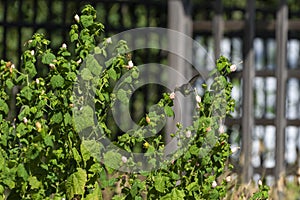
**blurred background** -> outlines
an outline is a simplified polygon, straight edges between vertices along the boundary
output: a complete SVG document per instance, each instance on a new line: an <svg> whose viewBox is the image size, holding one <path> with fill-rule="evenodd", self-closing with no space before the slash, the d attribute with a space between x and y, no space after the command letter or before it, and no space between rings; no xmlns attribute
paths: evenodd
<svg viewBox="0 0 300 200"><path fill-rule="evenodd" d="M209 70L213 67L209 63L208 55L214 58L224 55L237 65L237 71L230 77L234 85L232 94L236 102L236 111L225 122L232 147L242 147L232 157L236 172L240 173L243 181L247 182L252 179L257 180L264 177L269 185L277 184L281 175L285 175L285 184L297 185L295 191L299 191L300 177L300 88L300 2L296 0L218 0L211 1L203 0L99 0L82 1L69 0L0 0L0 55L1 59L13 61L20 69L21 56L25 44L35 32L44 33L54 49L58 49L63 43L69 43L68 33L71 25L74 21L74 15L78 13L84 5L91 4L96 8L99 21L105 25L105 37L130 29L140 27L161 27L173 29L188 35L201 44L207 50L194 49L193 58L197 65L204 66ZM157 102L165 88L151 84L142 88L134 94L134 98L131 108L133 120L139 120L147 111L150 106ZM145 49L133 53L133 60L136 65L148 63L158 63L167 64L183 72L187 66L179 64L175 58L160 50L150 49ZM191 45L180 41L177 48L192 49Z"/></svg>

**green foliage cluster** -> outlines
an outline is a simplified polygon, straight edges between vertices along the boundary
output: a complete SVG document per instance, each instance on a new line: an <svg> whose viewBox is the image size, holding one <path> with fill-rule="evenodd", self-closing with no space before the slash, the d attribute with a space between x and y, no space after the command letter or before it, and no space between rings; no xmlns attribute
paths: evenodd
<svg viewBox="0 0 300 200"><path fill-rule="evenodd" d="M106 151L101 144L90 138L94 136L106 137L112 140L110 128L107 124L108 112L118 100L127 104L131 86L139 79L139 69L129 64L130 58L127 53L128 49L125 41L119 41L114 51L114 57L105 62L106 68L97 62L96 56L107 56L106 48L111 44L109 39L104 40L101 47L97 46L99 37L103 32L104 28L102 24L96 21L96 12L94 8L88 5L82 11L81 15L75 18L77 23L72 26L70 32L71 41L77 49L70 51L64 43L58 52L53 52L49 46L50 42L40 34L36 34L27 42L28 48L23 54L22 58L23 62L22 71L17 71L11 62L1 61L0 68L0 199L102 199L103 192L118 186L121 190L112 194L112 199L219 199L226 196L226 186L229 179L223 176L224 172L231 169L227 162L231 152L230 146L227 141L228 137L221 122L234 108L234 101L231 97L232 85L227 77L230 72L231 63L226 58L222 57L217 61L217 69L212 72L213 83L210 87L203 85L205 92L202 97L196 95L197 109L191 126L187 127L177 124L177 131L171 136L177 139L179 152L174 155L172 162L165 163L159 168L155 159L165 147L161 136L145 138L144 134L149 131L155 131L160 122L166 118L174 115L172 109L174 97L169 94L164 94L162 99L156 105L160 109L149 112L139 123L140 127L123 134L114 140L114 144L128 152L128 157L124 157L117 151ZM136 145L142 145L144 153L155 170L136 173L119 172L120 167L133 170L139 165L131 156ZM20 111L13 122L6 120L9 110L7 103L10 97L9 91L14 87L20 88L16 98ZM127 85L113 94L113 87L120 78L128 71L132 72L123 82ZM50 68L46 77L37 77L37 66ZM77 132L88 129L95 130L85 138L80 138ZM91 94L94 98L95 110L88 103ZM73 118L73 112L84 116L80 118ZM190 138L189 144L181 143L185 138ZM88 66L82 70L78 70L82 63ZM80 97L75 100L73 95L74 90ZM97 122L93 120L93 115L97 115ZM104 160L97 160L99 154ZM93 129L99 126L101 130ZM94 51L95 55L89 53Z"/></svg>

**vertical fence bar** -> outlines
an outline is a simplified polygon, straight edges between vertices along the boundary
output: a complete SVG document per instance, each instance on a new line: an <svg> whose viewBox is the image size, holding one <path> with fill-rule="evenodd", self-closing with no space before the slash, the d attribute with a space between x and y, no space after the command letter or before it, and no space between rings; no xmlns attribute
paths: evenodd
<svg viewBox="0 0 300 200"><path fill-rule="evenodd" d="M285 172L285 159L284 155L285 149L285 129L286 123L285 112L286 90L287 72L287 68L286 64L287 64L286 58L287 48L288 26L288 9L286 0L280 0L280 4L279 8L277 12L276 27L276 41L277 45L276 52L276 66L277 64L276 71L277 84L276 99L276 120L275 118L276 126L276 145L275 156L276 160L275 175L277 181Z"/></svg>
<svg viewBox="0 0 300 200"><path fill-rule="evenodd" d="M242 133L242 167L243 172L242 179L243 182L248 183L251 179L253 169L251 164L252 142L252 134L254 126L254 111L253 100L254 96L253 91L253 85L255 76L254 55L254 50L253 46L255 31L255 0L247 0L247 6L245 24L245 33L243 50L244 64L244 68L242 73L243 81L243 102Z"/></svg>
<svg viewBox="0 0 300 200"><path fill-rule="evenodd" d="M169 29L175 30L188 36L192 36L192 22L189 11L189 0L168 0L168 25ZM187 74L191 66L188 66L184 59L192 56L192 44L188 44L183 38L175 38L170 34L168 41L170 49L177 50L174 52L183 52L185 58L182 58L177 55L171 54L169 52L168 59L168 65L175 69L182 75L188 78L192 76ZM180 116L180 112L187 112L190 110L189 107L191 105L185 105L185 107L176 106L176 102L175 100L174 111L176 116ZM176 122L169 120L166 127L167 133L174 132L174 127L176 127ZM171 80L173 85L178 85L177 78ZM166 135L166 143L170 142L172 138L168 135ZM193 120L188 118L189 114L184 116L184 120L186 121ZM178 102L180 102L180 96L177 97Z"/></svg>
<svg viewBox="0 0 300 200"><path fill-rule="evenodd" d="M221 48L220 48L223 35L224 29L224 23L222 15L223 10L222 1L220 0L216 0L214 5L216 14L215 15L213 19L213 28L212 33L213 31L214 45L214 55L216 59L220 56L221 52Z"/></svg>

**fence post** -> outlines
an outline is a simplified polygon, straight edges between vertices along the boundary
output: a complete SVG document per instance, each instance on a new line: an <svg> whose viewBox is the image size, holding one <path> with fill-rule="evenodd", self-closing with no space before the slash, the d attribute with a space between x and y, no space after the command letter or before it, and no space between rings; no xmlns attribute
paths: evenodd
<svg viewBox="0 0 300 200"><path fill-rule="evenodd" d="M223 10L222 1L223 0L216 0L214 5L216 14L214 16L213 20L213 24L212 29L213 27L212 33L213 31L214 45L214 54L216 60L219 56L220 56L221 52L220 48L223 35L224 31L224 23L222 15Z"/></svg>
<svg viewBox="0 0 300 200"><path fill-rule="evenodd" d="M288 26L288 9L286 0L280 0L280 6L277 12L276 21L276 41L277 45L276 52L276 76L277 80L276 103L276 116L275 120L276 128L276 145L275 156L276 160L275 173L275 177L278 181L280 177L284 175L285 171L285 159L284 155L285 149L285 131L286 123L285 112L286 90L287 72L287 68L286 64L287 64L286 58L287 48Z"/></svg>
<svg viewBox="0 0 300 200"><path fill-rule="evenodd" d="M186 35L192 37L192 20L190 14L190 0L168 0L168 28L177 31ZM189 74L191 70L191 66L183 59L187 58L191 58L192 54L192 44L189 44L185 39L173 38L171 34L168 38L168 42L171 49L176 49L176 52L180 52L186 56L182 58L176 55L169 53L168 58L168 65L175 69L182 75L188 78L191 78L192 74ZM186 113L190 111L190 105L184 105L184 107L177 106L180 101L181 96L176 96L174 106L175 118L176 120L176 116L182 116L184 117L184 121L187 122L193 120L188 116L192 116L188 113L187 115L182 115L182 112ZM166 127L167 133L174 133L176 125L176 121L172 120L168 120ZM169 134L164 137L168 144L172 139ZM172 85L178 85L178 80L174 77L171 81L172 81Z"/></svg>
<svg viewBox="0 0 300 200"><path fill-rule="evenodd" d="M242 111L243 109L242 124L242 169L242 181L247 184L251 179L252 174L253 170L251 163L252 143L252 135L254 126L253 105L254 101L253 100L254 96L253 91L253 85L255 76L254 53L253 43L254 39L255 31L255 0L247 0L247 6L245 24L245 33L243 51L244 62L244 66L242 74L243 80L243 104Z"/></svg>

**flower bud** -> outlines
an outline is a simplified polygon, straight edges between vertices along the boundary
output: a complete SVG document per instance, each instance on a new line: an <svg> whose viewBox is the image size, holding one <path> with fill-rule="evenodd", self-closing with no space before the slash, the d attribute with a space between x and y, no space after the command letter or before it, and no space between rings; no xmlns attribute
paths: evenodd
<svg viewBox="0 0 300 200"><path fill-rule="evenodd" d="M74 17L75 21L78 22L80 21L80 18L78 14L77 13Z"/></svg>
<svg viewBox="0 0 300 200"><path fill-rule="evenodd" d="M169 97L170 97L170 99L174 100L175 98L175 94L176 93L172 92Z"/></svg>
<svg viewBox="0 0 300 200"><path fill-rule="evenodd" d="M223 125L220 125L219 130L218 130L220 134L224 133L225 132L224 127Z"/></svg>
<svg viewBox="0 0 300 200"><path fill-rule="evenodd" d="M146 116L146 122L149 124L151 121L149 117L150 116Z"/></svg>
<svg viewBox="0 0 300 200"><path fill-rule="evenodd" d="M262 181L260 179L258 182L258 185L262 186L260 185L262 185Z"/></svg>
<svg viewBox="0 0 300 200"><path fill-rule="evenodd" d="M40 132L41 132L42 128L42 126L40 122L36 122L36 125L35 123L37 131Z"/></svg>
<svg viewBox="0 0 300 200"><path fill-rule="evenodd" d="M40 83L38 78L36 78L36 84L39 84Z"/></svg>
<svg viewBox="0 0 300 200"><path fill-rule="evenodd" d="M33 56L34 56L35 52L34 50L31 50L30 54Z"/></svg>
<svg viewBox="0 0 300 200"><path fill-rule="evenodd" d="M232 147L231 150L232 153L236 153L240 148L241 147Z"/></svg>
<svg viewBox="0 0 300 200"><path fill-rule="evenodd" d="M23 120L23 121L26 125L28 121L26 117L24 117Z"/></svg>
<svg viewBox="0 0 300 200"><path fill-rule="evenodd" d="M191 131L189 130L185 132L186 137L189 138L191 137Z"/></svg>
<svg viewBox="0 0 300 200"><path fill-rule="evenodd" d="M78 64L80 64L82 61L81 57L80 59L75 62Z"/></svg>
<svg viewBox="0 0 300 200"><path fill-rule="evenodd" d="M51 69L55 69L55 65L52 63L49 64L49 65Z"/></svg>
<svg viewBox="0 0 300 200"><path fill-rule="evenodd" d="M226 182L231 182L232 179L231 176L228 176L225 178Z"/></svg>
<svg viewBox="0 0 300 200"><path fill-rule="evenodd" d="M10 69L10 73L14 72L13 71L14 68L15 70L15 65L13 64L11 64L9 71Z"/></svg>
<svg viewBox="0 0 300 200"><path fill-rule="evenodd" d="M62 45L62 48L66 49L67 47L67 46L64 42Z"/></svg>
<svg viewBox="0 0 300 200"><path fill-rule="evenodd" d="M106 39L106 43L109 44L113 43L112 42L112 41L111 37L110 37Z"/></svg>
<svg viewBox="0 0 300 200"><path fill-rule="evenodd" d="M121 159L123 163L126 163L127 161L127 157L123 156L122 155Z"/></svg>
<svg viewBox="0 0 300 200"><path fill-rule="evenodd" d="M132 60L130 60L129 62L128 60L128 65L129 69L133 67L134 66Z"/></svg>
<svg viewBox="0 0 300 200"><path fill-rule="evenodd" d="M215 181L213 181L212 184L212 188L215 188L217 186L217 182Z"/></svg>
<svg viewBox="0 0 300 200"><path fill-rule="evenodd" d="M230 71L232 72L236 71L237 67L236 64L234 64L230 66Z"/></svg>
<svg viewBox="0 0 300 200"><path fill-rule="evenodd" d="M196 95L196 101L197 103L201 103L201 97L198 95Z"/></svg>
<svg viewBox="0 0 300 200"><path fill-rule="evenodd" d="M150 145L148 142L146 142L143 144L144 148L148 149Z"/></svg>

